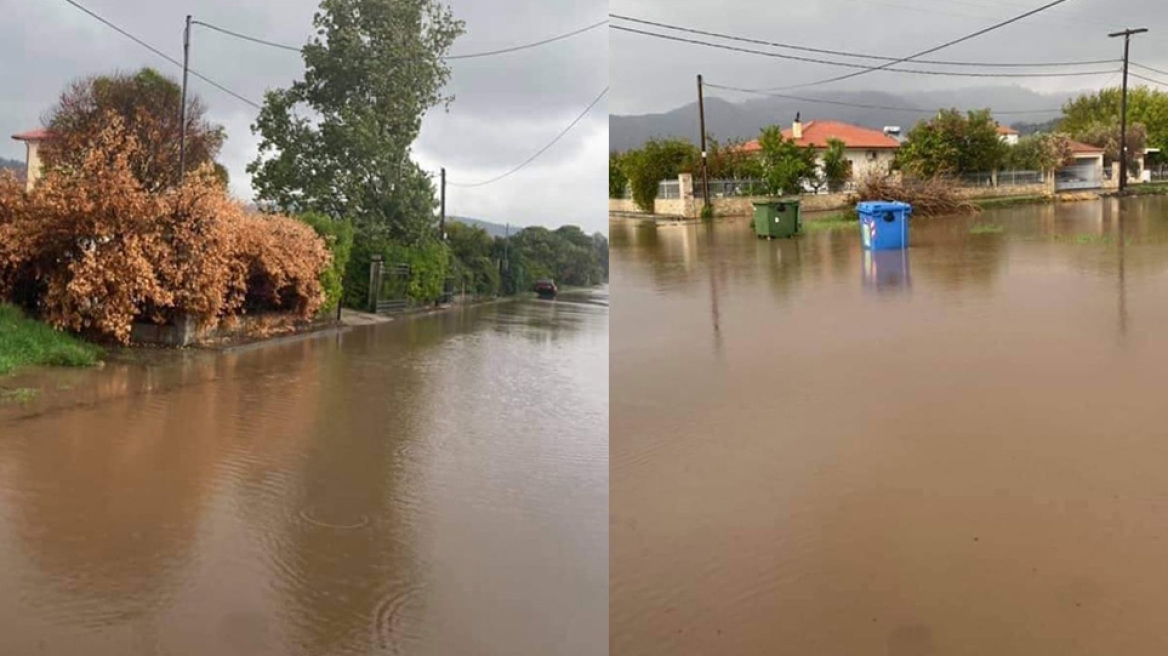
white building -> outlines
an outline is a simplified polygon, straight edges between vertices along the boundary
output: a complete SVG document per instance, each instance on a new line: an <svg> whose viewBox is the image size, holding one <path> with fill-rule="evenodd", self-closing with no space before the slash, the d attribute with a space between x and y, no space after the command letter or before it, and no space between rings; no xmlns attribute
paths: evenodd
<svg viewBox="0 0 1168 656"><path fill-rule="evenodd" d="M836 121L824 121L814 120L802 123L797 118L790 129L782 131L783 138L794 140L799 147L813 146L818 152L818 162L822 167L823 157L830 139L838 139L846 145L845 156L852 164L852 176L854 180L861 180L872 172L887 174L890 170L893 159L900 144L898 140L880 131ZM743 150L747 152L757 152L761 150L758 140L754 140L743 145Z"/></svg>
<svg viewBox="0 0 1168 656"><path fill-rule="evenodd" d="M1016 145L1019 140L1019 132L1011 128L997 124L996 131L1002 141L1009 145Z"/></svg>

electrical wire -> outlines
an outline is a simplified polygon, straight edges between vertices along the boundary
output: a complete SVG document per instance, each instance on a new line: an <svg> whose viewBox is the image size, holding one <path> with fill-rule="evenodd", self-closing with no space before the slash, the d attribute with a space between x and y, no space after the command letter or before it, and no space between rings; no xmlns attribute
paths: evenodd
<svg viewBox="0 0 1168 656"><path fill-rule="evenodd" d="M160 57L182 68L183 63L167 54L92 11L75 0L64 0L69 4L80 10ZM189 73L216 88L257 109L262 109L261 105L194 70L187 67Z"/></svg>
<svg viewBox="0 0 1168 656"><path fill-rule="evenodd" d="M1145 81L1164 86L1168 86L1168 82L1163 81L1148 77L1129 71L1129 76Z"/></svg>
<svg viewBox="0 0 1168 656"><path fill-rule="evenodd" d="M1130 66L1134 66L1159 74L1168 75L1168 71L1163 70L1141 64L1134 62L1129 62Z"/></svg>
<svg viewBox="0 0 1168 656"><path fill-rule="evenodd" d="M459 183L447 180L447 185L466 188L481 187L499 181L521 170L546 152L578 124L608 92L610 88L606 87L563 131L562 131L546 145L522 163L510 170L498 176L484 181L473 183Z"/></svg>
<svg viewBox="0 0 1168 656"><path fill-rule="evenodd" d="M192 24L200 25L233 37L276 48L300 53L301 48L273 42L232 31L212 24L197 20L191 20Z"/></svg>
<svg viewBox="0 0 1168 656"><path fill-rule="evenodd" d="M443 58L449 60L455 60L477 58L514 52L543 45L568 38L600 27L608 23L608 20L603 20L582 28L563 34L539 41L523 45L513 47L490 51L459 55L451 55Z"/></svg>
<svg viewBox="0 0 1168 656"><path fill-rule="evenodd" d="M683 32L754 44L814 53L855 58L894 61L898 58L893 57L819 48L768 41L687 27L615 14L610 14L611 18ZM1060 67L1120 63L1119 59L1074 61L1070 62L1001 63L935 60L914 59L914 63L951 66L984 67L1016 67L1021 68Z"/></svg>
<svg viewBox="0 0 1168 656"><path fill-rule="evenodd" d="M497 50L442 57L446 60L456 60L478 58L515 52L544 45L565 39L590 31L607 24L609 20L603 20L579 29L538 41ZM204 22L192 20L192 22L233 37L263 45L294 52L301 52L302 48L279 43L244 34Z"/></svg>
<svg viewBox="0 0 1168 656"><path fill-rule="evenodd" d="M792 85L772 90L784 90L794 88L802 88L831 83L853 78L880 70L887 70L893 65L911 60L972 39L998 29L1066 2L1068 0L1053 0L1044 5L960 37L882 65L865 70L797 85Z"/></svg>
<svg viewBox="0 0 1168 656"><path fill-rule="evenodd" d="M877 66L827 60L740 47L669 35L620 26L612 25L612 29L644 35L667 40L705 46L712 48L759 55L769 57L857 69L862 70L833 79L841 79L878 70L884 70L891 72L925 75L955 77L1009 78L1079 77L1114 73L1114 69L1101 71L1034 73L1018 73L938 71L920 69L888 68L889 64ZM813 83L766 90L781 90L798 86L812 86Z"/></svg>
<svg viewBox="0 0 1168 656"><path fill-rule="evenodd" d="M717 84L706 82L702 85L711 88L741 92L771 97L794 100L805 102L868 109L911 112L926 114L933 114L941 110L910 107L887 106L812 98L764 91ZM993 114L997 115L1018 114L1044 114L1061 113L1061 107L1052 109L1022 110L993 110Z"/></svg>

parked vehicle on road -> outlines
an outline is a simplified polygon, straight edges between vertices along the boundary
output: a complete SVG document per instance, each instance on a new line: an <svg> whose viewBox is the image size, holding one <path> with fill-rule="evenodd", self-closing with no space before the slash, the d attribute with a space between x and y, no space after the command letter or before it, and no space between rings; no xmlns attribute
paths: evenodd
<svg viewBox="0 0 1168 656"><path fill-rule="evenodd" d="M558 288L553 280L549 279L538 279L534 285L534 290L540 298L548 299L557 297L558 292Z"/></svg>

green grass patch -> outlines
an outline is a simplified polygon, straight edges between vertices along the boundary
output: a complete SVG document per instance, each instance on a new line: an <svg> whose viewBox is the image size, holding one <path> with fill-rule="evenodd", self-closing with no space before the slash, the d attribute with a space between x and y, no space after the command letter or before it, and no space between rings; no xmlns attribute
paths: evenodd
<svg viewBox="0 0 1168 656"><path fill-rule="evenodd" d="M1119 236L1109 234L1105 235L1087 234L1066 235L1054 234L1049 237L1050 241L1058 243L1073 243L1077 245L1100 245L1107 246L1119 244ZM1123 243L1130 246L1135 244L1133 237L1126 237Z"/></svg>
<svg viewBox="0 0 1168 656"><path fill-rule="evenodd" d="M95 365L102 357L103 351L94 345L25 317L18 309L8 305L0 304L0 375L7 375L19 367L33 365L66 366L78 367Z"/></svg>
<svg viewBox="0 0 1168 656"><path fill-rule="evenodd" d="M1132 195L1163 195L1168 194L1168 183L1143 183L1145 184L1132 185L1127 187L1126 192Z"/></svg>
<svg viewBox="0 0 1168 656"><path fill-rule="evenodd" d="M37 398L40 394L40 390L32 388L18 388L9 390L0 390L0 403L26 404Z"/></svg>
<svg viewBox="0 0 1168 656"><path fill-rule="evenodd" d="M824 217L812 219L806 219L804 222L804 228L807 232L811 232L825 230L837 230L858 227L858 219L856 215L852 213L843 212Z"/></svg>
<svg viewBox="0 0 1168 656"><path fill-rule="evenodd" d="M1052 202L1052 198L1044 196L1026 196L1024 197L992 198L978 199L970 200L974 205L982 209L991 209L1011 207L1016 206L1047 203Z"/></svg>
<svg viewBox="0 0 1168 656"><path fill-rule="evenodd" d="M1001 224L989 223L979 223L970 227L969 234L975 235L982 234L998 234L1003 232L1004 228Z"/></svg>

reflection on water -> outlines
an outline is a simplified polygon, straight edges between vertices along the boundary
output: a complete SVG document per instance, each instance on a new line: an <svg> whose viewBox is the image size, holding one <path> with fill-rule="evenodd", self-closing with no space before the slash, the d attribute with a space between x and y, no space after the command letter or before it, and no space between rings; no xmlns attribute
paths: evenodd
<svg viewBox="0 0 1168 656"><path fill-rule="evenodd" d="M1010 208L935 220L915 219L908 253L863 253L857 229L813 231L794 240L757 241L745 221L663 228L613 223L614 297L611 517L611 654L773 654L914 654L1159 653L1168 574L1161 564L1168 527L1163 481L1168 459L1159 410L1168 376L1168 296L1168 202L1158 197Z"/></svg>
<svg viewBox="0 0 1168 656"><path fill-rule="evenodd" d="M341 334L228 353L154 358L70 377L81 406L49 405L0 420L0 600L0 654L167 654L601 654L607 632L607 312L602 295L588 294L588 303L505 303L444 313Z"/></svg>
<svg viewBox="0 0 1168 656"><path fill-rule="evenodd" d="M911 286L909 271L909 249L902 250L886 250L878 251L864 250L861 269L863 282L866 288L877 293L907 291Z"/></svg>

